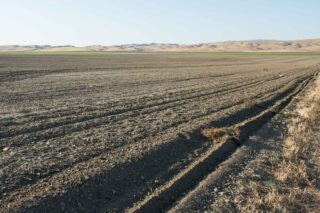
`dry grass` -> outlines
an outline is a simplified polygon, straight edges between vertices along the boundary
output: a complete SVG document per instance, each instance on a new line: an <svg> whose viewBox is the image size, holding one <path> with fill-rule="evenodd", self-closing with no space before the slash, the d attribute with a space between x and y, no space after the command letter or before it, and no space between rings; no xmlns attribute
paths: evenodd
<svg viewBox="0 0 320 213"><path fill-rule="evenodd" d="M263 106L255 100L250 98L251 99L246 99L244 102L244 106L247 107L253 107L253 106L263 109L268 109L264 106Z"/></svg>
<svg viewBox="0 0 320 213"><path fill-rule="evenodd" d="M220 128L207 128L209 129L205 129L201 131L201 135L211 140L215 140L225 135L226 133L224 129Z"/></svg>
<svg viewBox="0 0 320 213"><path fill-rule="evenodd" d="M320 76L314 86L298 104L297 111L297 116L293 118L288 127L288 135L284 142L279 152L274 152L272 155L265 159L258 160L250 166L242 178L237 181L236 185L236 189L231 196L231 198L224 198L219 201L218 205L221 211L256 212L319 212L320 206L320 130L319 126L320 122Z"/></svg>

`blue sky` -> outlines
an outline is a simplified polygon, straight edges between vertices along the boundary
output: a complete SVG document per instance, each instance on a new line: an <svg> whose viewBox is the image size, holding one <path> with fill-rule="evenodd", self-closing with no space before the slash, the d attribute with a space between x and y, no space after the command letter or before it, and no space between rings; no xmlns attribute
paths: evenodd
<svg viewBox="0 0 320 213"><path fill-rule="evenodd" d="M152 42L165 43L179 43L184 44L233 40L270 39L293 39L320 38L320 0L314 0L87 0L0 0L0 45L11 44L40 44L63 45L67 44L78 45L85 45L100 44L104 45L134 43L148 43Z"/></svg>

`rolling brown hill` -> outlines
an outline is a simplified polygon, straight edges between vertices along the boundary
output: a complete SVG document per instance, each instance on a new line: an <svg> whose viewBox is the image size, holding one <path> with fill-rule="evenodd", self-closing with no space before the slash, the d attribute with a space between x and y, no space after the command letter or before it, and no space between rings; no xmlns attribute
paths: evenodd
<svg viewBox="0 0 320 213"><path fill-rule="evenodd" d="M145 44L134 44L116 45L108 46L96 45L80 47L69 45L61 46L39 45L29 45L25 46L15 45L6 45L0 46L0 52L23 51L147 51L192 51L211 51L215 52L224 51L250 51L257 52L255 51L268 52L313 52L320 51L320 39L310 39L306 40L289 40L285 41L271 40L259 40L237 41L230 41L211 43L205 43L188 45L172 44L153 43Z"/></svg>

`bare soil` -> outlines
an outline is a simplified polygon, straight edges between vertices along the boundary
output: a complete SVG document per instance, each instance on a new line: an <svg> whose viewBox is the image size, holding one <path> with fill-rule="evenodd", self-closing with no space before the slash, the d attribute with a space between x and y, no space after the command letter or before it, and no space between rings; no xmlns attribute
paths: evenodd
<svg viewBox="0 0 320 213"><path fill-rule="evenodd" d="M0 208L5 211L59 212L63 211L74 212L84 211L88 212L159 211L164 211L169 209L198 183L236 152L244 140L281 110L312 81L319 68L320 57L289 56L285 57L241 57L213 56L198 54L164 54L141 54L80 55L76 56L68 55L35 56L21 55L0 55ZM227 130L227 134L215 141L211 141L201 135L201 130L208 128L222 128ZM254 100L252 104L248 104L248 100Z"/></svg>

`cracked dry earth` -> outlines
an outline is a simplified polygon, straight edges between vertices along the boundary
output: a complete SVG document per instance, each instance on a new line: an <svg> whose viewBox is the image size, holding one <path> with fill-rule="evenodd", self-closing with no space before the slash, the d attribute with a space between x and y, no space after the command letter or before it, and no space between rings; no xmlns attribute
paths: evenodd
<svg viewBox="0 0 320 213"><path fill-rule="evenodd" d="M123 54L90 55L0 55L0 204L1 212L13 211L18 212L30 211L35 212L105 212L144 211L142 207L152 199L162 199L160 191L174 186L174 180L184 171L197 166L196 162L206 157L207 151L217 149L218 145L200 136L199 130L209 127L232 127L256 115L295 92L296 88L303 87L311 80L319 69L320 58L308 56L221 56L197 53L157 53ZM189 190L192 185L180 184L179 193L153 207L160 211L168 209ZM264 108L247 105L248 100L263 104Z"/></svg>

